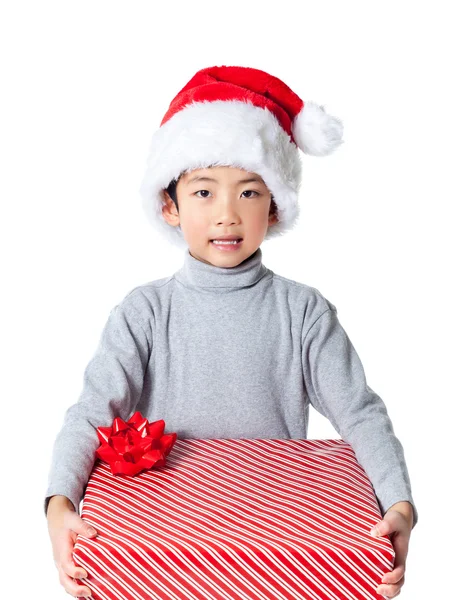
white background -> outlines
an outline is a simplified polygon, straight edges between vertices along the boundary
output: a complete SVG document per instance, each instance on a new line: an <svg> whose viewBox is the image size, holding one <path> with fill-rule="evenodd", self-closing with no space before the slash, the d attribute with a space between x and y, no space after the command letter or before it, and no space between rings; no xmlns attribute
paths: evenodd
<svg viewBox="0 0 468 600"><path fill-rule="evenodd" d="M221 64L257 67L283 79L303 99L316 101L344 122L344 143L333 155L323 158L303 156L304 173L301 194L301 221L292 234L262 244L265 265L281 275L317 287L333 304L364 365L369 385L383 398L405 452L420 520L411 539L402 598L451 598L466 595L465 497L461 484L466 484L467 350L466 236L467 166L466 19L462 19L462 2L261 2L93 2L4 2L0 13L1 95L1 294L3 455L2 539L9 555L2 562L2 597L9 587L14 598L66 598L53 563L43 504L52 445L67 407L79 396L84 369L94 350L108 313L133 286L170 275L181 266L182 251L158 238L142 212L138 193L151 137L176 93L201 68ZM339 437L328 422L312 409L308 438Z"/></svg>

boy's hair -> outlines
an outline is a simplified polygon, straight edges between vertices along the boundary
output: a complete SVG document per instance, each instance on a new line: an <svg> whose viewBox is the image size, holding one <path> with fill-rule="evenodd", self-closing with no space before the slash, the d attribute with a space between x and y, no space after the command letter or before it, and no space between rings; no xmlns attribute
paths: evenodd
<svg viewBox="0 0 468 600"><path fill-rule="evenodd" d="M176 179L174 178L167 187L166 190L169 195L173 201L175 205L178 212L179 212L179 208L177 198L176 191L176 187L179 180L182 174ZM277 206L274 200L274 197L272 193L271 196L271 200L272 206L274 210L274 214L278 214L277 211Z"/></svg>
<svg viewBox="0 0 468 600"><path fill-rule="evenodd" d="M179 212L178 201L177 202L176 190L176 186L180 178L180 177L172 180L166 189L167 192L173 201L176 207L178 212Z"/></svg>

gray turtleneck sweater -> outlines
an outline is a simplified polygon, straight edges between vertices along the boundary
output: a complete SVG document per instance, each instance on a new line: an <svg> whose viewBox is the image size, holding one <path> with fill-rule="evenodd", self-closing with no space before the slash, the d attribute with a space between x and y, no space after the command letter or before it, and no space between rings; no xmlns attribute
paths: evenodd
<svg viewBox="0 0 468 600"><path fill-rule="evenodd" d="M135 287L110 312L96 351L85 369L83 388L79 398L66 412L63 425L55 440L44 507L46 513L49 498L54 495L68 496L77 511L95 460L95 451L99 445L96 427L109 426L117 415L126 421L137 409L151 421L165 419L165 431L176 432L179 438L287 438L306 439L310 404L330 421L343 440L350 444L373 485L382 514L398 501L410 501L414 510L414 527L418 519L402 445L396 436L384 402L367 384L362 364L349 338L338 320L336 307L316 289L275 274L263 264L261 247L235 268L217 267L195 259L186 249L182 268L173 275Z"/></svg>

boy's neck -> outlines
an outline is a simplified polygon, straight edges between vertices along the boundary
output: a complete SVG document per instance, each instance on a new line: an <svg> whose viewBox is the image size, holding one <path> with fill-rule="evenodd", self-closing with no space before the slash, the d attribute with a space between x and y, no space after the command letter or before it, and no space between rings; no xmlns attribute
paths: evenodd
<svg viewBox="0 0 468 600"><path fill-rule="evenodd" d="M260 246L253 254L238 265L234 267L219 267L199 260L193 257L187 248L184 254L184 263L181 269L175 273L175 278L183 284L193 288L211 288L219 292L232 290L238 288L243 288L255 284L266 275L269 271L262 263L262 252Z"/></svg>

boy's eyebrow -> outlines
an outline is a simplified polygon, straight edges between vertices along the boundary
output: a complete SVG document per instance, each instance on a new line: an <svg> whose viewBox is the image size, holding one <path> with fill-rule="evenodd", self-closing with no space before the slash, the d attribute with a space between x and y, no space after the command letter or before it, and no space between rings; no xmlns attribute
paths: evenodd
<svg viewBox="0 0 468 600"><path fill-rule="evenodd" d="M194 177L188 180L187 184L189 184L196 181L206 181L218 183L216 179L204 176L194 176ZM249 183L254 182L259 183L263 183L261 179L257 177L252 177L250 178L242 179L237 181L238 184L243 183Z"/></svg>

